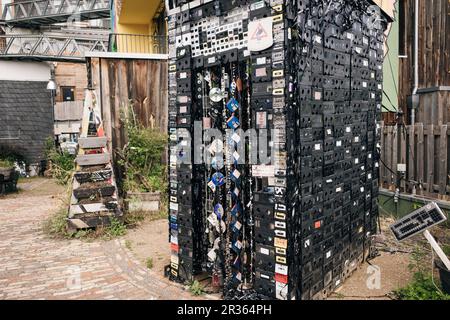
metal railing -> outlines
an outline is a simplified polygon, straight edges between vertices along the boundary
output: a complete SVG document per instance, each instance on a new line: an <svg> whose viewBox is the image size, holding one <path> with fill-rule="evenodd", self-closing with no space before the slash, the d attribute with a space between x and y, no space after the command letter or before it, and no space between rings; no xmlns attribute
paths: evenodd
<svg viewBox="0 0 450 320"><path fill-rule="evenodd" d="M45 35L0 35L0 58L20 59L27 58L31 58L43 60L70 61L81 61L85 60L85 52L108 52L108 41L100 38L76 37Z"/></svg>
<svg viewBox="0 0 450 320"><path fill-rule="evenodd" d="M128 53L151 54L167 54L168 50L168 41L166 36L153 36L147 35L125 34L111 33L109 39L109 52Z"/></svg>
<svg viewBox="0 0 450 320"><path fill-rule="evenodd" d="M35 1L30 1L5 4L2 19L8 24L50 24L67 21L68 18L73 15L79 15L79 19L83 20L103 18L108 18L110 15L110 0L39 0Z"/></svg>

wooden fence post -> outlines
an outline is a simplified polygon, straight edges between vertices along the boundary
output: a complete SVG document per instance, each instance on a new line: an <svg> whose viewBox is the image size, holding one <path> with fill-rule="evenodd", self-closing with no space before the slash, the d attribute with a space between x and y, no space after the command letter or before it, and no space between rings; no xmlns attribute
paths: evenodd
<svg viewBox="0 0 450 320"><path fill-rule="evenodd" d="M417 181L420 183L424 183L424 132L424 128L423 123L418 123L420 124L416 124L417 140L417 156L416 160L417 168ZM423 189L417 190L422 193Z"/></svg>
<svg viewBox="0 0 450 320"><path fill-rule="evenodd" d="M447 136L448 129L448 125L442 125L441 128L440 140L439 165L439 182L440 188L439 192L442 200L446 200L448 175L448 169L447 171L448 161L447 157L448 155L448 134Z"/></svg>

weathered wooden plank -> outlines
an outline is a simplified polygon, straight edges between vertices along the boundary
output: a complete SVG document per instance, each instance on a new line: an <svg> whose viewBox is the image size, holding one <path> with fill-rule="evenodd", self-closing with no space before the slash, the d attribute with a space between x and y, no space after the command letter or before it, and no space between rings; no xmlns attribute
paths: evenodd
<svg viewBox="0 0 450 320"><path fill-rule="evenodd" d="M381 159L382 159L385 164L386 162L386 142L385 135L386 137L385 130L385 126L384 122L382 122L380 123L381 141ZM385 182L386 176L386 169L384 165L380 164L380 172L381 178L380 180L382 184Z"/></svg>
<svg viewBox="0 0 450 320"><path fill-rule="evenodd" d="M88 213L99 213L110 212L111 210L104 205L106 204L100 203L97 203L93 204L75 205L71 205L70 209L69 218L73 218L77 216L75 215L80 215Z"/></svg>
<svg viewBox="0 0 450 320"><path fill-rule="evenodd" d="M90 137L86 138L80 138L78 142L80 148L85 149L94 149L105 148L107 144L107 138L105 137Z"/></svg>
<svg viewBox="0 0 450 320"><path fill-rule="evenodd" d="M408 155L408 172L407 176L409 180L415 181L416 179L416 173L415 175L416 169L415 154L416 150L415 145L415 127L413 126L408 126L409 135L408 138L408 146L409 150Z"/></svg>
<svg viewBox="0 0 450 320"><path fill-rule="evenodd" d="M434 192L433 187L435 174L434 170L435 152L434 144L435 140L434 131L434 125L430 125L428 128L427 143L427 165L426 180L424 180L428 183L428 187L427 191L431 193Z"/></svg>
<svg viewBox="0 0 450 320"><path fill-rule="evenodd" d="M392 173L387 169L388 168L392 168L392 160L393 132L393 127L388 125L387 129L386 146L385 152L386 150L386 163L385 161L386 169L386 183L390 186L392 185L393 181L392 177Z"/></svg>
<svg viewBox="0 0 450 320"><path fill-rule="evenodd" d="M407 132L406 128L402 128L400 133L399 134L399 144L400 148L399 155L399 163L407 165ZM403 179L401 182L401 186L402 190L406 190L406 181Z"/></svg>
<svg viewBox="0 0 450 320"><path fill-rule="evenodd" d="M397 172L398 158L399 151L398 146L398 138L399 134L398 127L393 125L392 130L392 134L393 138L392 143L392 159L390 167L396 174ZM393 174L392 173L392 177L393 179L392 184L397 185L397 177Z"/></svg>
<svg viewBox="0 0 450 320"><path fill-rule="evenodd" d="M422 123L418 124L417 123L415 130L417 134L417 156L416 160L417 166L417 178L418 182L422 182L423 183L425 182L424 177L424 127Z"/></svg>
<svg viewBox="0 0 450 320"><path fill-rule="evenodd" d="M108 139L108 149L110 153L114 156L111 143L112 139L111 111L111 99L109 81L109 74L108 69L107 62L101 58L99 68L101 88L101 92L102 100L101 98L102 106L102 118L104 126L105 134Z"/></svg>
<svg viewBox="0 0 450 320"><path fill-rule="evenodd" d="M97 182L107 181L111 179L112 177L112 170L110 169L103 169L105 170L100 170L93 172L76 172L74 175L75 179L78 183Z"/></svg>
<svg viewBox="0 0 450 320"><path fill-rule="evenodd" d="M92 154L78 155L76 159L77 164L81 166L88 166L99 165L108 164L111 160L110 154L108 153L105 153L101 154Z"/></svg>
<svg viewBox="0 0 450 320"><path fill-rule="evenodd" d="M439 192L441 196L446 196L446 190L448 178L448 174L447 170L448 164L448 135L447 137L448 125L441 125L440 145L439 150L440 151L439 158Z"/></svg>

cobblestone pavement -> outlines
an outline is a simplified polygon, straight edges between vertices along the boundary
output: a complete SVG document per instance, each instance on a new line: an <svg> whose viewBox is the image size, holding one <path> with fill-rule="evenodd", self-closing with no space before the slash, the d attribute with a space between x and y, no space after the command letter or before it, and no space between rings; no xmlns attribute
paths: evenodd
<svg viewBox="0 0 450 320"><path fill-rule="evenodd" d="M166 299L171 300L192 299L191 295L180 286L172 283L142 266L125 247L125 240L101 241L89 242L77 240L59 240L51 239L42 232L42 222L59 207L60 203L53 190L47 194L43 192L30 192L36 188L45 189L47 184L52 184L51 180L36 179L37 182L27 183L18 195L0 198L0 299Z"/></svg>

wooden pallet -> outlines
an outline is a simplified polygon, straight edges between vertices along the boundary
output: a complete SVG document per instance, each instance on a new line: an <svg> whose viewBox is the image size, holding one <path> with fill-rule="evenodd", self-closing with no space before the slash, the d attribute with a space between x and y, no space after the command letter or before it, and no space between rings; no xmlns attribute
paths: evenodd
<svg viewBox="0 0 450 320"><path fill-rule="evenodd" d="M74 177L78 183L99 182L101 182L111 180L112 176L112 169L103 169L105 170L101 170L90 172L79 172L75 173Z"/></svg>

